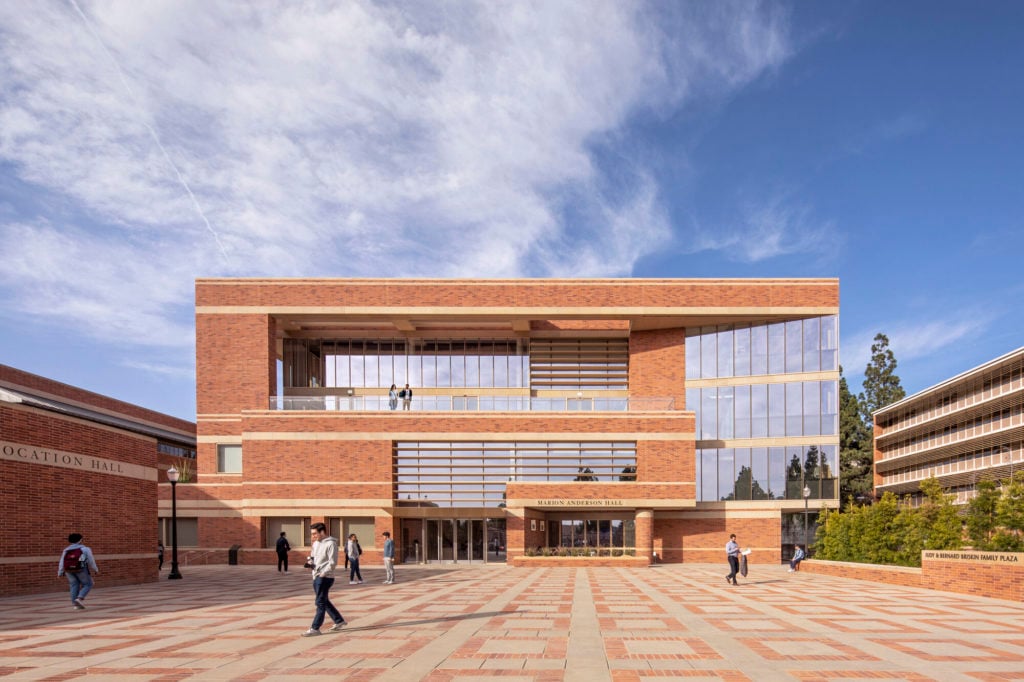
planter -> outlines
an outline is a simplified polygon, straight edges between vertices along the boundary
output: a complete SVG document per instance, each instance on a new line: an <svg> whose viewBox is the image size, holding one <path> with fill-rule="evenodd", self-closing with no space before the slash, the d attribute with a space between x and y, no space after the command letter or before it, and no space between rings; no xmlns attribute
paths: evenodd
<svg viewBox="0 0 1024 682"><path fill-rule="evenodd" d="M636 567L648 567L652 562L646 557L629 556L611 557L586 556L582 557L562 556L517 556L509 559L508 564L515 567L570 567L574 568L613 567L629 568Z"/></svg>

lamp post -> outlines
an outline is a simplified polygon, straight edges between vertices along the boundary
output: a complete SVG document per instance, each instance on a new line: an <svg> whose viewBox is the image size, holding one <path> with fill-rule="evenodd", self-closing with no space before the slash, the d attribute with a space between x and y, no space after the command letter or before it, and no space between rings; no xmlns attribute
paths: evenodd
<svg viewBox="0 0 1024 682"><path fill-rule="evenodd" d="M805 486L802 491L805 503L804 526L804 547L805 555L808 551L808 502L811 492L809 486Z"/></svg>
<svg viewBox="0 0 1024 682"><path fill-rule="evenodd" d="M168 480L172 487L172 559L171 570L168 579L181 579L182 575L180 574L178 566L178 550L177 527L176 504L176 484L179 478L179 472L172 466L166 473Z"/></svg>

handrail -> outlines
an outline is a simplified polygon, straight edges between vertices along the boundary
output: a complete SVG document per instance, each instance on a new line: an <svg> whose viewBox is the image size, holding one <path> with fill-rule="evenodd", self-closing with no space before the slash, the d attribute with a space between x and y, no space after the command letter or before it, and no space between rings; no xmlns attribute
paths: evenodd
<svg viewBox="0 0 1024 682"><path fill-rule="evenodd" d="M675 409L674 398L605 398L597 397L547 398L516 396L470 395L461 396L443 395L415 396L409 407L410 411L471 412L601 412L671 411ZM268 409L287 411L403 411L401 403L393 410L390 406L387 396L271 396Z"/></svg>

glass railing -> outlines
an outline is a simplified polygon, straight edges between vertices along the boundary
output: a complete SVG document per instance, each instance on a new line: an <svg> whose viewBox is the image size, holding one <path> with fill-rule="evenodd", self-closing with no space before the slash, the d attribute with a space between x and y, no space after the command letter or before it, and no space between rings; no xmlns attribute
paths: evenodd
<svg viewBox="0 0 1024 682"><path fill-rule="evenodd" d="M573 398L546 398L514 396L415 396L409 407L409 411L428 412L624 412L649 411L670 411L675 409L673 398L605 398L595 397ZM351 411L366 412L391 411L387 396L271 396L269 404L270 410L295 411ZM402 400L394 411L403 411Z"/></svg>

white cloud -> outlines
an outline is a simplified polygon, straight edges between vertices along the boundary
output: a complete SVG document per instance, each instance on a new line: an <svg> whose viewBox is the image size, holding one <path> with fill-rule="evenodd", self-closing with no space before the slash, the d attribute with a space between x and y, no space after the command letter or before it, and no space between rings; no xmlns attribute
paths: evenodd
<svg viewBox="0 0 1024 682"><path fill-rule="evenodd" d="M780 197L776 197L760 205L749 203L741 208L741 218L736 226L713 229L698 227L686 250L693 253L708 250L722 250L731 258L744 262L752 263L792 254L807 254L827 258L835 258L844 239L832 220L816 220L809 207L788 203Z"/></svg>
<svg viewBox="0 0 1024 682"><path fill-rule="evenodd" d="M871 346L877 333L883 333L889 338L889 347L893 352L898 363L909 362L932 355L977 336L992 324L995 316L972 310L947 310L940 316L932 316L918 320L903 319L897 322L880 322L873 330L862 330L842 339L840 353L845 377L860 378L871 357ZM859 379L850 384L860 383Z"/></svg>
<svg viewBox="0 0 1024 682"><path fill-rule="evenodd" d="M698 97L721 97L779 66L791 53L785 13L754 3L637 4L617 1L574 3L220 3L80 1L88 25L70 4L9 2L0 7L0 164L37 189L51 213L0 217L2 305L26 314L60 317L94 337L173 347L191 334L192 277L214 275L321 276L591 276L628 274L636 261L668 241L670 229L652 172L631 155L627 126L637 111L673 112ZM754 260L807 245L772 222L791 224L800 217L754 214L751 224L764 232L761 249L744 251ZM628 170L622 183L611 182L594 149L615 148Z"/></svg>

